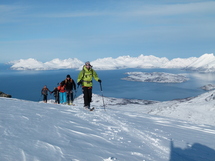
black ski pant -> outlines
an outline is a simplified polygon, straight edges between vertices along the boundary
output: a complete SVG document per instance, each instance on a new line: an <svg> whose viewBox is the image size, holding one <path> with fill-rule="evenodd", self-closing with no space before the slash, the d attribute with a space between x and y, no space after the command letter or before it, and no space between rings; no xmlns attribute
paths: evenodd
<svg viewBox="0 0 215 161"><path fill-rule="evenodd" d="M43 101L46 102L47 102L47 95L43 95Z"/></svg>
<svg viewBox="0 0 215 161"><path fill-rule="evenodd" d="M92 87L82 87L83 94L84 96L83 95L84 99L84 106L86 106L90 107L90 103L92 100Z"/></svg>
<svg viewBox="0 0 215 161"><path fill-rule="evenodd" d="M55 99L55 103L59 103L58 104L60 103L59 98L59 92L58 92L54 95Z"/></svg>
<svg viewBox="0 0 215 161"><path fill-rule="evenodd" d="M67 102L69 103L73 102L73 91L72 90L68 90L66 91L67 95Z"/></svg>

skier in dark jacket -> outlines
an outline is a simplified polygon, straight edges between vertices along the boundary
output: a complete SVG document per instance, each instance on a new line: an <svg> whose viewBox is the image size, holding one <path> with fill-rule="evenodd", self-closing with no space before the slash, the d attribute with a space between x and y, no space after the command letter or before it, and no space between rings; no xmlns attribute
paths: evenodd
<svg viewBox="0 0 215 161"><path fill-rule="evenodd" d="M76 92L76 85L74 81L70 76L71 75L67 75L67 76L64 82L65 82L65 86L67 97L67 102L70 106L72 104L74 99L73 96L73 88Z"/></svg>
<svg viewBox="0 0 215 161"><path fill-rule="evenodd" d="M41 93L43 95L43 99L44 103L47 103L47 100L48 92L51 92L47 87L46 85L42 88Z"/></svg>
<svg viewBox="0 0 215 161"><path fill-rule="evenodd" d="M55 104L59 104L59 91L57 87L55 87L53 91L50 93L54 93L55 100Z"/></svg>

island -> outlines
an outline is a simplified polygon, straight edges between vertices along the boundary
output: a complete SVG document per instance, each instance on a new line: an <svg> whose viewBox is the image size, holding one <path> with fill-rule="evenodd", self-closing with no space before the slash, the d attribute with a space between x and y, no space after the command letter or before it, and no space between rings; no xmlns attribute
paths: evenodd
<svg viewBox="0 0 215 161"><path fill-rule="evenodd" d="M190 79L181 74L176 74L160 72L154 72L150 73L144 72L126 72L125 74L129 75L125 78L121 78L124 80L131 81L150 82L161 83L181 83L189 80Z"/></svg>
<svg viewBox="0 0 215 161"><path fill-rule="evenodd" d="M215 89L215 85L213 84L208 84L206 85L201 87L203 90L208 91Z"/></svg>

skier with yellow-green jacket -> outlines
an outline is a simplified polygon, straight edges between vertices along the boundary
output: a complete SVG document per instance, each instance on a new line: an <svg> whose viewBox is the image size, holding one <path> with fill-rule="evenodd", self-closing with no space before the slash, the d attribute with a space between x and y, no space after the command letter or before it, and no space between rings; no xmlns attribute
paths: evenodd
<svg viewBox="0 0 215 161"><path fill-rule="evenodd" d="M90 109L90 103L92 100L92 96L93 78L100 83L101 83L101 81L98 76L96 72L94 71L96 70L93 70L91 65L89 61L87 61L83 67L83 68L80 72L78 76L77 82L78 86L81 85L82 85L82 89L84 96L84 107L88 109Z"/></svg>

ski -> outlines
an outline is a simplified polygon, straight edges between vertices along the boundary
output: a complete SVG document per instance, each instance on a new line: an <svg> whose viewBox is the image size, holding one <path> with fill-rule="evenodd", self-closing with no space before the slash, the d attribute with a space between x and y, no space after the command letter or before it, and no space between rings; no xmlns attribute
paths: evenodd
<svg viewBox="0 0 215 161"><path fill-rule="evenodd" d="M88 110L92 111L96 108L92 107L94 108L92 108Z"/></svg>
<svg viewBox="0 0 215 161"><path fill-rule="evenodd" d="M67 104L70 106L75 106L75 104L71 103L72 104Z"/></svg>
<svg viewBox="0 0 215 161"><path fill-rule="evenodd" d="M92 107L94 108L84 108L87 110L92 111L96 108Z"/></svg>

